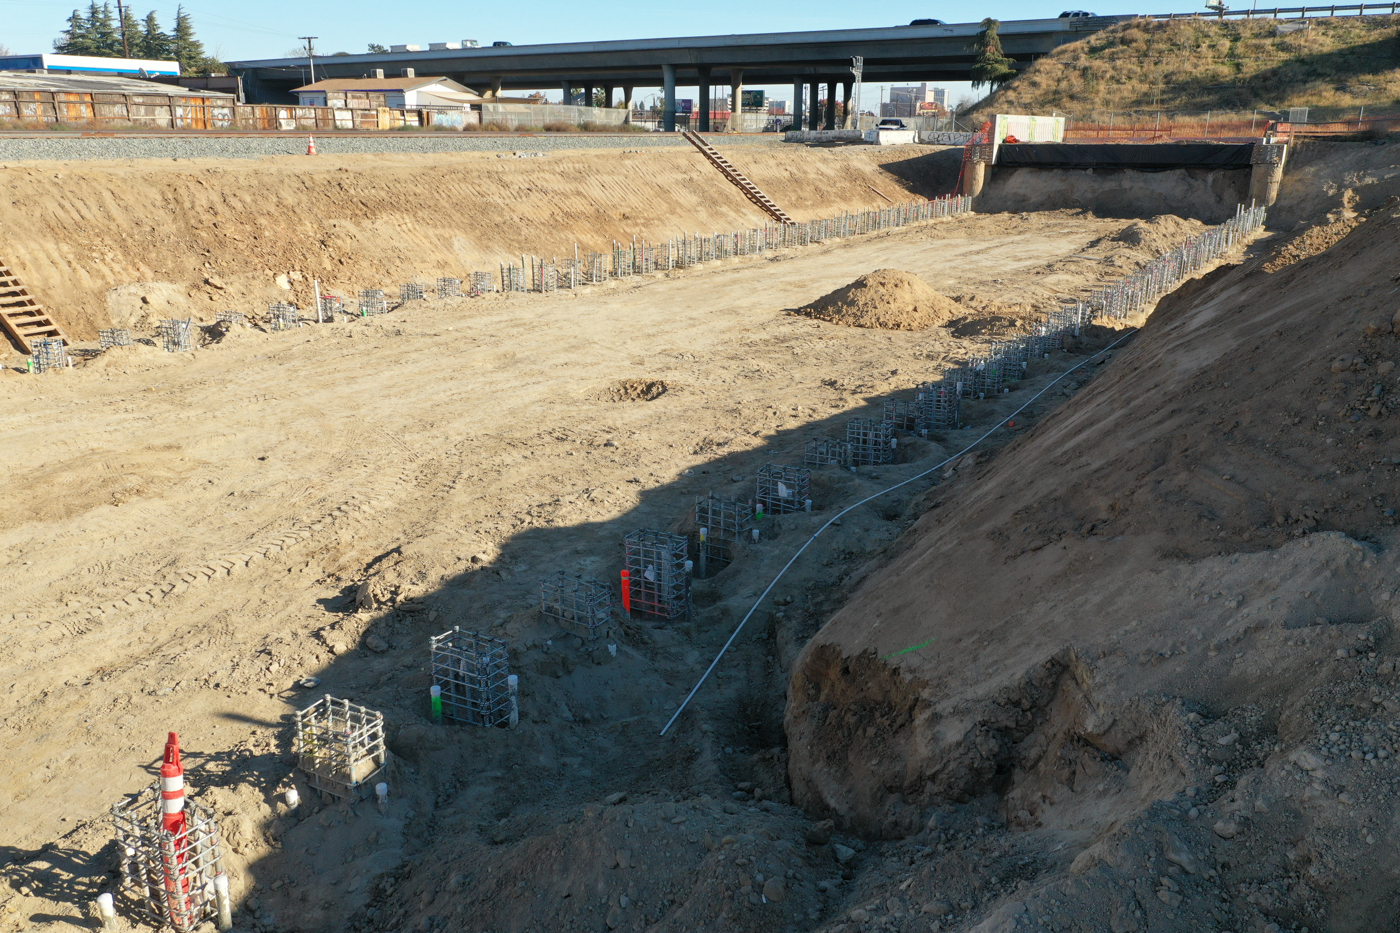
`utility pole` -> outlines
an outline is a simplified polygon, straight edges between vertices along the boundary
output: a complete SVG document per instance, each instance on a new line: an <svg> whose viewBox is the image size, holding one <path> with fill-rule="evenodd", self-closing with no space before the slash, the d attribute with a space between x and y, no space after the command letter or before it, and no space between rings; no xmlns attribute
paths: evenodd
<svg viewBox="0 0 1400 933"><path fill-rule="evenodd" d="M314 63L314 50L313 43L315 39L320 38L313 36L298 37L306 42L307 53L310 72L310 79L309 83L315 84Z"/></svg>
<svg viewBox="0 0 1400 933"><path fill-rule="evenodd" d="M861 87L863 67L863 56L854 56L852 60L851 70L854 76L854 95L855 107L854 122L850 123L851 127L857 130L861 130ZM848 119L852 116L847 114Z"/></svg>
<svg viewBox="0 0 1400 933"><path fill-rule="evenodd" d="M122 0L117 0L117 5L124 57L130 59L130 53L124 12Z"/></svg>

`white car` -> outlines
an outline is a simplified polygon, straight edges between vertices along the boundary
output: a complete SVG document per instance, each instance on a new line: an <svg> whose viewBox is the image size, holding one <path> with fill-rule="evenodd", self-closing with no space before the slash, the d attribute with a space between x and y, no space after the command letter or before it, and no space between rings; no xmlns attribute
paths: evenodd
<svg viewBox="0 0 1400 933"><path fill-rule="evenodd" d="M877 129L886 130L903 130L908 128L901 119L895 118L887 118L879 121L877 125Z"/></svg>

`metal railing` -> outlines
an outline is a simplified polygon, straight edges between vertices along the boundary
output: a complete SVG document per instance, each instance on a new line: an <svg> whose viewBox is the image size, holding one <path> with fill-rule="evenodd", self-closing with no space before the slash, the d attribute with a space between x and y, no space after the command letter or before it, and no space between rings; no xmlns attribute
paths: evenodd
<svg viewBox="0 0 1400 933"><path fill-rule="evenodd" d="M1142 18L1157 20L1196 19L1256 18L1267 19L1292 18L1325 18L1352 11L1357 15L1394 15L1400 11L1400 4L1363 4L1350 5L1329 5L1309 7L1236 10L1222 10L1203 12L1160 14L1146 15Z"/></svg>

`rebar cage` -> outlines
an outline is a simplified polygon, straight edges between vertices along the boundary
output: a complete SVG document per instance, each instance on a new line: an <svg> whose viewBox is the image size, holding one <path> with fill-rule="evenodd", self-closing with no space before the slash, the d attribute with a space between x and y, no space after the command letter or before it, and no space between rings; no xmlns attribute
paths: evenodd
<svg viewBox="0 0 1400 933"><path fill-rule="evenodd" d="M214 878L223 871L217 823L211 810L186 797L184 828L174 833L163 830L161 794L158 782L111 808L118 844L123 890L137 902L139 910L159 925L168 924L181 933L187 933L218 914Z"/></svg>
<svg viewBox="0 0 1400 933"><path fill-rule="evenodd" d="M733 561L736 555L736 546L742 535L752 527L754 512L753 504L720 498L711 494L704 497L696 497L695 522L697 530L697 554L705 564L706 570L714 570Z"/></svg>
<svg viewBox="0 0 1400 933"><path fill-rule="evenodd" d="M962 384L955 374L949 373L940 382L928 383L920 387L916 397L920 405L925 423L933 430L955 429L960 426Z"/></svg>
<svg viewBox="0 0 1400 933"><path fill-rule="evenodd" d="M426 289L421 283L407 283L400 285L399 294L401 304L410 301L426 300Z"/></svg>
<svg viewBox="0 0 1400 933"><path fill-rule="evenodd" d="M885 400L882 420L891 422L897 430L901 430L913 433L923 433L927 432L927 426L923 419L917 400L906 400L890 398Z"/></svg>
<svg viewBox="0 0 1400 933"><path fill-rule="evenodd" d="M243 312L232 310L219 310L216 315L216 323L241 326L246 323L246 318Z"/></svg>
<svg viewBox="0 0 1400 933"><path fill-rule="evenodd" d="M125 328L113 328L109 329L100 329L99 334L100 349L105 350L114 347L124 347L132 345L130 331Z"/></svg>
<svg viewBox="0 0 1400 933"><path fill-rule="evenodd" d="M849 421L847 427L847 441L850 451L850 461L852 465L869 465L893 463L895 455L894 427L893 422L863 418L854 418Z"/></svg>
<svg viewBox="0 0 1400 933"><path fill-rule="evenodd" d="M437 295L439 299L444 299L458 297L463 297L462 282L461 278L445 277L439 277L437 280Z"/></svg>
<svg viewBox="0 0 1400 933"><path fill-rule="evenodd" d="M158 323L158 330L164 349L168 352L185 352L193 349L192 330L192 320L167 319Z"/></svg>
<svg viewBox="0 0 1400 933"><path fill-rule="evenodd" d="M281 302L270 304L268 308L268 318L269 328L273 331L284 331L294 329L300 325L299 311L295 305Z"/></svg>
<svg viewBox="0 0 1400 933"><path fill-rule="evenodd" d="M644 615L667 620L687 618L690 608L691 575L687 567L688 541L686 537L658 531L642 529L628 534L624 539L624 568L628 570L631 609Z"/></svg>
<svg viewBox="0 0 1400 933"><path fill-rule="evenodd" d="M431 638L430 645L433 684L441 688L441 698L444 717L459 722L487 726L498 726L508 723L510 714L509 677L507 646L504 641L455 627L450 631Z"/></svg>
<svg viewBox="0 0 1400 933"><path fill-rule="evenodd" d="M818 467L829 466L846 467L851 464L851 450L849 442L823 439L812 439L807 441L804 457L804 465L808 467Z"/></svg>
<svg viewBox="0 0 1400 933"><path fill-rule="evenodd" d="M31 341L31 368L34 373L41 373L51 370L67 368L69 362L66 346L62 338L54 337L52 338L36 338Z"/></svg>
<svg viewBox="0 0 1400 933"><path fill-rule="evenodd" d="M382 714L329 695L296 714L295 748L299 767L307 776L309 783L318 790L346 799L358 798L383 769L386 760Z"/></svg>
<svg viewBox="0 0 1400 933"><path fill-rule="evenodd" d="M358 308L362 316L366 316L370 314L381 314L387 312L387 300L383 289L367 289L359 291L358 302Z"/></svg>
<svg viewBox="0 0 1400 933"><path fill-rule="evenodd" d="M782 513L804 511L810 498L811 486L811 469L788 466L768 464L760 468L757 475L757 501L764 511L770 513Z"/></svg>
<svg viewBox="0 0 1400 933"><path fill-rule="evenodd" d="M546 618L550 618L590 639L596 637L597 629L610 622L612 614L612 592L609 586L602 581L559 572L541 581L541 614Z"/></svg>

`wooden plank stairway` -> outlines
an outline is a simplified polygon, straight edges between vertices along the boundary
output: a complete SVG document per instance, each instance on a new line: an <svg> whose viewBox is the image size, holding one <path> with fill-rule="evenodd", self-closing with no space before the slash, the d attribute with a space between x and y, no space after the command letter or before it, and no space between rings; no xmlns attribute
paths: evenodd
<svg viewBox="0 0 1400 933"><path fill-rule="evenodd" d="M19 344L23 352L27 354L34 352L30 342L39 338L60 337L66 346L71 342L41 305L29 294L17 276L0 259L0 327Z"/></svg>
<svg viewBox="0 0 1400 933"><path fill-rule="evenodd" d="M687 130L682 135L705 156L726 178L743 192L748 199L780 223L791 224L796 223L764 193L717 151L695 132Z"/></svg>

